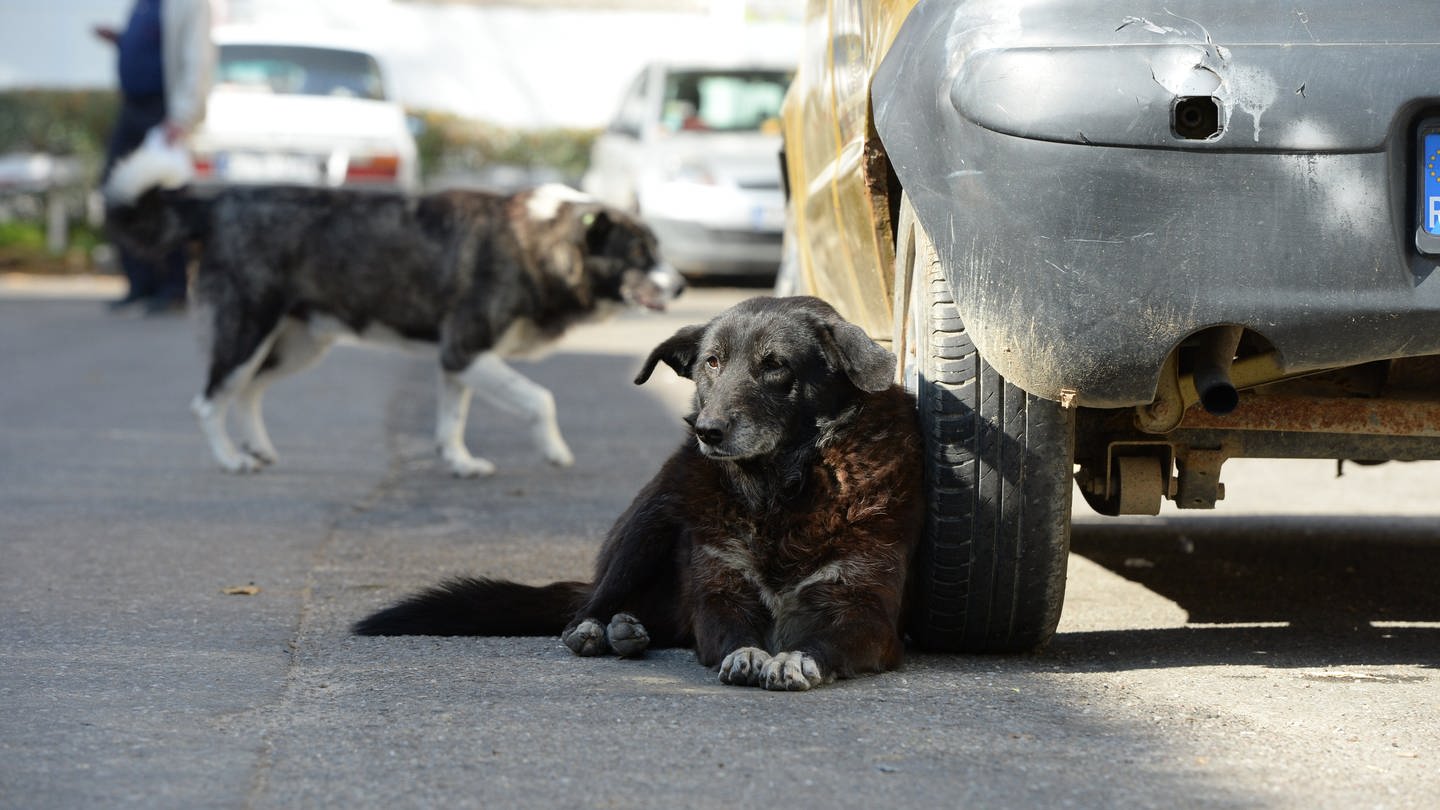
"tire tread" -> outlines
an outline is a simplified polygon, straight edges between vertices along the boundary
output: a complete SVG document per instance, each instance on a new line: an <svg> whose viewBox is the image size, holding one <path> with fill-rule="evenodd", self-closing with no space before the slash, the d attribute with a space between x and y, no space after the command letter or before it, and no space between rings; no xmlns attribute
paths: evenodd
<svg viewBox="0 0 1440 810"><path fill-rule="evenodd" d="M1065 561L1068 556L1071 417L1052 402L1033 397L1010 384L981 358L966 330L929 244L915 244L915 285L926 294L928 325L917 349L920 374L919 402L929 494L924 539L913 574L917 579L909 633L919 646L938 651L1024 652L1044 644L1054 632L1063 595ZM1035 457L1046 462L1036 470Z"/></svg>

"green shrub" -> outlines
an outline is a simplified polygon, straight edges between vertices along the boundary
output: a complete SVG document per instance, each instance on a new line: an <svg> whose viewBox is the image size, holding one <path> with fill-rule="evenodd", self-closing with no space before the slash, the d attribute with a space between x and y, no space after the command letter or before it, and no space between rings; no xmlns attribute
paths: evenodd
<svg viewBox="0 0 1440 810"><path fill-rule="evenodd" d="M118 110L118 99L112 91L30 90L0 91L0 152L43 152L80 158L89 166L99 166Z"/></svg>
<svg viewBox="0 0 1440 810"><path fill-rule="evenodd" d="M428 175L447 170L476 170L488 165L501 164L533 168L551 168L568 177L580 177L588 167L590 150L599 130L580 128L560 128L540 130L514 129L437 112L419 111L413 113L424 125L417 139L422 175Z"/></svg>
<svg viewBox="0 0 1440 810"><path fill-rule="evenodd" d="M43 223L15 220L0 223L0 272L17 272L47 274L67 274L93 272L100 269L93 260L95 247L104 241L103 235L84 222L71 221L67 248L59 255L50 253L47 247L45 229Z"/></svg>
<svg viewBox="0 0 1440 810"><path fill-rule="evenodd" d="M0 222L0 248L18 253L23 252L40 251L45 248L45 233L42 226L34 222L16 221Z"/></svg>

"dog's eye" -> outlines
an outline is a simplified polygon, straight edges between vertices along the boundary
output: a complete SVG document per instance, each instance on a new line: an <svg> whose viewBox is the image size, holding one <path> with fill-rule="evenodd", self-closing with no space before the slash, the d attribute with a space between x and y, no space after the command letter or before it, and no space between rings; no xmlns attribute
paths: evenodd
<svg viewBox="0 0 1440 810"><path fill-rule="evenodd" d="M760 366L762 370L769 371L781 370L785 367L784 363L775 355L771 354L767 354L760 360Z"/></svg>
<svg viewBox="0 0 1440 810"><path fill-rule="evenodd" d="M706 365L711 369L718 369L720 365L720 361L718 357L714 355L711 355L706 358Z"/></svg>

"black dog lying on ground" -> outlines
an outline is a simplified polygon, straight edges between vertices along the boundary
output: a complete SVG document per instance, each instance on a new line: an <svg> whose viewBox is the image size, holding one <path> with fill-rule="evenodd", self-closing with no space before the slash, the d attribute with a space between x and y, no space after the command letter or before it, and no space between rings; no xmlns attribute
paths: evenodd
<svg viewBox="0 0 1440 810"><path fill-rule="evenodd" d="M660 361L696 383L695 413L687 418L695 437L674 454L618 520L599 555L593 583L563 582L541 587L483 579L452 580L358 622L354 632L364 635L559 635L575 654L635 656L649 647L694 646L701 664L718 668L722 683L801 691L840 677L892 669L902 660L901 615L907 566L922 524L920 445L913 399L893 381L895 358L817 298L746 300L705 324L684 328L653 350L635 382L644 383Z"/></svg>

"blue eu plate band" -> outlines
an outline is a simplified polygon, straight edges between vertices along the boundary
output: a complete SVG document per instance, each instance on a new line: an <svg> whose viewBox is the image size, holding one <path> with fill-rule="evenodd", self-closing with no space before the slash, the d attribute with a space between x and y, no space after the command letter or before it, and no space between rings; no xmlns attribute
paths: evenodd
<svg viewBox="0 0 1440 810"><path fill-rule="evenodd" d="M1434 256L1440 254L1440 119L1431 118L1421 123L1417 138L1419 175L1417 223L1415 240L1416 248L1423 254Z"/></svg>

